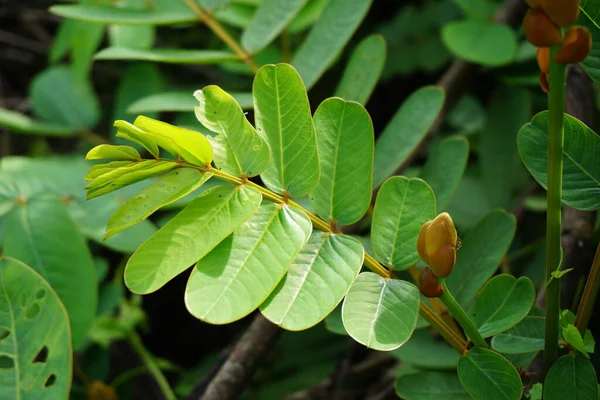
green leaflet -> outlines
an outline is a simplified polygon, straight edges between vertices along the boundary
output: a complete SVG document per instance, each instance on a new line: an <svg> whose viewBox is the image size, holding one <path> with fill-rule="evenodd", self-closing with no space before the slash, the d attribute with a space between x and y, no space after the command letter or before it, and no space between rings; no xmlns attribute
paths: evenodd
<svg viewBox="0 0 600 400"><path fill-rule="evenodd" d="M271 161L261 177L268 188L280 194L286 192L293 197L301 197L306 195L314 189L318 182L319 176L319 163L315 133L309 102L302 80L294 68L286 64L263 66L256 75L253 85L253 92L255 108L255 119L258 132L267 142L271 149Z"/></svg>
<svg viewBox="0 0 600 400"><path fill-rule="evenodd" d="M140 49L121 47L108 47L95 54L94 60L130 60L147 61L163 63L182 64L217 64L229 61L238 61L238 56L233 53L225 51L205 50L171 49Z"/></svg>
<svg viewBox="0 0 600 400"><path fill-rule="evenodd" d="M72 354L70 333L67 313L59 298L50 285L33 269L21 262L11 258L0 258L0 355L0 399L61 399L69 397L71 382Z"/></svg>
<svg viewBox="0 0 600 400"><path fill-rule="evenodd" d="M63 137L75 135L78 131L78 129L67 125L38 120L35 120L23 114L0 107L0 125L11 132L36 135L41 135Z"/></svg>
<svg viewBox="0 0 600 400"><path fill-rule="evenodd" d="M306 29L318 20L324 9L326 5L328 0L309 0L307 3L286 28L286 31L293 33L297 33L302 31Z"/></svg>
<svg viewBox="0 0 600 400"><path fill-rule="evenodd" d="M212 173L206 173L190 168L179 168L169 172L138 193L132 198L125 203L113 214L108 222L105 238L110 237L119 232L145 219L160 208L177 200L192 192L206 182L212 175Z"/></svg>
<svg viewBox="0 0 600 400"><path fill-rule="evenodd" d="M591 362L579 353L565 355L559 358L552 366L546 377L543 388L543 400L562 400L566 399L581 400L598 400L598 386L596 373Z"/></svg>
<svg viewBox="0 0 600 400"><path fill-rule="evenodd" d="M3 247L4 255L21 260L40 274L57 293L68 312L72 334L73 348L77 348L83 344L95 315L98 295L95 267L84 238L69 216L63 204L55 196L45 196L29 199L26 203L15 208L8 216L7 232L11 232L4 239Z"/></svg>
<svg viewBox="0 0 600 400"><path fill-rule="evenodd" d="M408 340L416 327L420 300L419 290L413 285L405 281L399 280L386 279L374 273L366 272L360 274L351 287L344 301L342 309L342 317L344 326L350 336L360 343L374 350L389 351L398 348Z"/></svg>
<svg viewBox="0 0 600 400"><path fill-rule="evenodd" d="M475 299L473 306L469 312L470 316L483 338L485 338L496 335L514 326L527 316L532 307L535 300L535 289L533 284L529 278L525 277L516 278L510 275L503 274L494 277L485 285Z"/></svg>
<svg viewBox="0 0 600 400"><path fill-rule="evenodd" d="M197 101L188 91L168 91L150 95L140 98L128 106L127 112L133 114L146 113L151 112L176 111L187 112L194 109L197 105ZM227 93L233 97L243 110L253 109L252 97L252 93L238 92Z"/></svg>
<svg viewBox="0 0 600 400"><path fill-rule="evenodd" d="M142 294L154 292L203 257L256 212L260 204L262 197L259 191L251 187L222 185L215 187L201 194L140 247L130 258L125 269L125 283L132 292Z"/></svg>
<svg viewBox="0 0 600 400"><path fill-rule="evenodd" d="M235 176L255 176L260 174L266 169L270 159L270 150L268 145L247 120L242 110L234 98L217 86L212 85L193 93L200 105L194 108L198 120L208 129L218 134L215 138L208 138L215 150L215 165L220 169Z"/></svg>
<svg viewBox="0 0 600 400"><path fill-rule="evenodd" d="M528 316L519 323L510 329L496 336L491 340L492 348L500 352L510 354L518 354L534 352L543 350L544 346L545 328L545 318L536 316Z"/></svg>
<svg viewBox="0 0 600 400"><path fill-rule="evenodd" d="M299 12L307 2L309 0L263 0L256 11L250 23L244 31L241 38L241 46L250 53L255 53L261 50L274 40L285 27Z"/></svg>
<svg viewBox="0 0 600 400"><path fill-rule="evenodd" d="M313 27L308 35L296 52L291 62L301 75L307 88L311 88L322 75L331 65L349 40L367 13L371 4L371 0L329 0L325 6L319 19Z"/></svg>
<svg viewBox="0 0 600 400"><path fill-rule="evenodd" d="M400 376L396 381L395 386L398 396L406 400L473 400L465 391L461 385L457 375L454 373L427 371L418 371L420 372Z"/></svg>
<svg viewBox="0 0 600 400"><path fill-rule="evenodd" d="M314 121L316 131L320 165L320 178L317 186L310 194L311 203L318 215L326 221L334 221L340 225L349 225L359 220L365 213L370 205L372 193L372 177L374 136L373 127L369 114L360 104L353 102L348 102L338 98L331 98L324 101L315 112Z"/></svg>
<svg viewBox="0 0 600 400"><path fill-rule="evenodd" d="M563 160L564 164L563 175L562 200L567 204L577 209L593 211L600 208L600 163L597 158L600 153L600 137L593 131L580 121L566 114L565 116ZM540 185L546 188L547 182L546 166L547 162L547 152L548 112L544 111L534 116L530 123L522 127L518 135L518 144L520 155L529 171Z"/></svg>
<svg viewBox="0 0 600 400"><path fill-rule="evenodd" d="M198 17L190 10L186 8L173 8L163 7L149 8L142 10L127 8L120 8L104 6L86 5L56 5L49 8L52 13L68 18L78 19L86 21L121 24L138 25L167 25L186 22L194 22Z"/></svg>
<svg viewBox="0 0 600 400"><path fill-rule="evenodd" d="M118 128L116 136L121 137L127 140L137 144L146 149L150 154L156 158L160 157L159 156L159 150L158 146L150 136L149 136L142 130L130 123L126 121L121 120L116 120L114 126Z"/></svg>
<svg viewBox="0 0 600 400"><path fill-rule="evenodd" d="M469 143L463 136L455 136L446 139L438 143L429 154L427 161L422 169L419 177L428 183L434 192L436 199L438 213L444 211L457 190L463 176L467 164L469 153Z"/></svg>
<svg viewBox="0 0 600 400"><path fill-rule="evenodd" d="M386 42L382 35L371 35L361 41L356 48L349 59L341 79L334 95L350 101L355 101L364 105L367 103L370 96L375 88L383 70L386 59Z"/></svg>
<svg viewBox="0 0 600 400"><path fill-rule="evenodd" d="M385 265L400 270L408 268L414 264L420 259L416 247L418 235L423 224L435 217L436 213L435 197L431 188L422 180L417 178L409 179L402 177L392 177L386 181L379 192L375 204L371 229L371 239L375 257Z"/></svg>
<svg viewBox="0 0 600 400"><path fill-rule="evenodd" d="M235 321L247 315L256 309L275 288L294 260L296 256L308 239L312 230L312 224L304 213L286 206L270 203L261 206L255 214L213 250L197 263L193 270L187 285L185 295L186 307L191 314L204 321L215 324L223 324Z"/></svg>
<svg viewBox="0 0 600 400"><path fill-rule="evenodd" d="M88 152L86 156L86 160L111 159L129 160L136 161L141 160L141 156L135 148L128 146L122 146L110 145L102 144L95 147Z"/></svg>
<svg viewBox="0 0 600 400"><path fill-rule="evenodd" d="M461 384L471 396L474 399L515 400L520 400L523 393L523 389L521 379L515 367L507 360L499 354L493 351L476 347L468 351L468 353L460 358L458 366L458 374Z"/></svg>
<svg viewBox="0 0 600 400"><path fill-rule="evenodd" d="M377 140L375 146L373 184L375 188L380 186L388 177L392 175L416 148L438 117L445 99L443 88L429 86L420 89L412 94L400 107Z"/></svg>
<svg viewBox="0 0 600 400"><path fill-rule="evenodd" d="M294 260L284 278L260 307L262 314L269 320L285 329L296 331L307 329L315 325L329 315L336 306L343 298L358 274L363 263L364 251L359 241L349 236L313 231L308 241Z"/></svg>

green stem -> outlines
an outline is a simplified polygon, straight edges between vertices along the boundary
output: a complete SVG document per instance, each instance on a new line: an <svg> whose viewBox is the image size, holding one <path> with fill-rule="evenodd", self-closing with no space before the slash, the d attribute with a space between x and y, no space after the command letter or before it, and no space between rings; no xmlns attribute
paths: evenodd
<svg viewBox="0 0 600 400"><path fill-rule="evenodd" d="M547 372L556 359L558 353L560 289L560 279L554 279L550 281L552 272L560 268L561 250L561 209L564 131L565 94L566 74L566 66L555 63L554 57L560 46L554 46L550 52L550 73L548 102L549 106L548 157L547 173L548 177L547 192L546 251L546 278L549 283L546 290L546 314L544 360L545 367Z"/></svg>
<svg viewBox="0 0 600 400"><path fill-rule="evenodd" d="M463 329L468 338L477 346L487 348L489 347L487 343L478 331L471 320L462 307L456 300L450 292L447 286L445 279L440 279L443 289L443 293L440 299L446 306L451 315L456 319Z"/></svg>
<svg viewBox="0 0 600 400"><path fill-rule="evenodd" d="M156 363L152 355L143 345L140 337L134 330L129 334L128 339L134 350L140 357L159 387L163 395L166 400L176 400L176 396L172 390L168 382Z"/></svg>
<svg viewBox="0 0 600 400"><path fill-rule="evenodd" d="M580 301L576 317L575 325L583 336L587 327L592 314L600 285L600 245L599 243L594 259L584 290L581 301Z"/></svg>

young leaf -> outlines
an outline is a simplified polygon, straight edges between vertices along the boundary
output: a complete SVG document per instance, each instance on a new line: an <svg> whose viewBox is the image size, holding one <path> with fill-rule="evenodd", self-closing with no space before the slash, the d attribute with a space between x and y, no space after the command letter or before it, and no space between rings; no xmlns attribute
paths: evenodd
<svg viewBox="0 0 600 400"><path fill-rule="evenodd" d="M269 147L263 138L259 136L253 126L249 123L240 107L234 98L217 86L208 86L203 89L195 92L194 95L201 105L194 108L197 118L205 127L218 134L215 138L208 138L215 150L215 165L226 172L238 176L244 175L251 177L261 174L266 168L270 159L270 151Z"/></svg>
<svg viewBox="0 0 600 400"><path fill-rule="evenodd" d="M111 159L131 160L136 161L141 160L141 156L135 148L128 146L119 146L102 144L95 147L88 152L86 156L86 160Z"/></svg>
<svg viewBox="0 0 600 400"><path fill-rule="evenodd" d="M301 75L306 87L310 89L333 62L349 40L365 16L371 5L371 0L329 0L319 19L299 48L292 59L292 63Z"/></svg>
<svg viewBox="0 0 600 400"><path fill-rule="evenodd" d="M410 338L416 326L420 300L419 290L413 285L405 281L393 279L386 279L374 273L365 272L360 274L351 287L344 301L342 309L342 317L345 328L350 336L360 343L374 350L389 351L398 348Z"/></svg>
<svg viewBox="0 0 600 400"><path fill-rule="evenodd" d="M371 35L361 41L352 54L347 64L339 84L334 95L349 101L355 101L361 104L365 105L376 86L383 70L386 58L386 43L384 38L379 35Z"/></svg>
<svg viewBox="0 0 600 400"><path fill-rule="evenodd" d="M254 188L243 186L237 187L225 185L215 187L201 194L140 247L130 258L125 269L125 283L132 292L142 294L154 292L203 257L256 212L262 199L260 192Z"/></svg>
<svg viewBox="0 0 600 400"><path fill-rule="evenodd" d="M419 177L428 183L433 190L436 198L437 208L438 212L444 211L458 188L467 165L469 153L469 144L467 140L461 136L447 138L436 145L430 153Z"/></svg>
<svg viewBox="0 0 600 400"><path fill-rule="evenodd" d="M514 326L527 316L535 300L535 289L530 279L526 277L521 277L518 279L510 275L502 274L491 279L483 288L477 296L469 313L476 327L484 339L485 338L496 335Z"/></svg>
<svg viewBox="0 0 600 400"><path fill-rule="evenodd" d="M409 268L420 259L417 250L417 239L421 228L424 223L434 218L436 214L435 197L432 190L425 182L418 178L410 179L403 177L392 177L385 182L378 194L375 205L371 230L371 238L375 257L384 264L397 270Z"/></svg>
<svg viewBox="0 0 600 400"><path fill-rule="evenodd" d="M147 135L145 131L142 130L130 123L126 121L120 120L114 121L114 126L118 128L116 136L121 137L131 142L135 143L144 148L153 156L157 159L159 156L159 150L158 146L151 136Z"/></svg>
<svg viewBox="0 0 600 400"><path fill-rule="evenodd" d="M262 314L269 320L285 329L295 331L307 329L315 325L326 317L343 298L360 271L364 257L364 250L359 241L349 236L314 231L309 239L293 262L284 278L260 307Z"/></svg>
<svg viewBox="0 0 600 400"><path fill-rule="evenodd" d="M185 304L190 313L201 320L214 324L223 324L235 321L254 311L267 297L273 290L291 265L296 256L308 239L312 230L312 224L304 213L285 206L270 203L261 206L257 212L238 229L202 259L195 266L189 279L185 294Z"/></svg>
<svg viewBox="0 0 600 400"><path fill-rule="evenodd" d="M397 395L403 399L410 400L470 400L472 399L466 391L462 387L456 374L444 372L424 371L400 376L396 381L395 386Z"/></svg>
<svg viewBox="0 0 600 400"><path fill-rule="evenodd" d="M4 255L18 259L27 264L46 279L58 295L68 312L72 334L73 347L77 348L84 343L86 336L95 316L97 301L97 285L95 267L84 238L69 216L63 204L55 196L43 196L29 199L26 203L15 208L8 217L7 232L11 233L5 237L3 245Z"/></svg>
<svg viewBox="0 0 600 400"><path fill-rule="evenodd" d="M0 333L2 353L0 357L0 399L68 399L71 385L72 352L69 325L67 313L56 293L41 275L25 264L13 258L0 258L0 295L2 299L0 303Z"/></svg>
<svg viewBox="0 0 600 400"><path fill-rule="evenodd" d="M489 213L483 218L467 233L462 242L462 246L457 252L457 261L452 274L445 279L449 289L459 303L464 306L468 305L473 297L495 272L513 240L516 228L516 221L513 215L500 210L496 210Z"/></svg>
<svg viewBox="0 0 600 400"><path fill-rule="evenodd" d="M374 188L380 186L387 178L393 174L414 150L424 137L437 118L444 102L445 95L443 90L438 87L424 87L413 93L400 107L377 140L375 145L374 166Z"/></svg>
<svg viewBox="0 0 600 400"><path fill-rule="evenodd" d="M145 219L160 208L177 200L192 192L206 182L213 175L210 173L204 173L194 169L188 168L179 168L166 174L149 186L145 188L121 206L112 216L108 222L105 236L105 239Z"/></svg>
<svg viewBox="0 0 600 400"><path fill-rule="evenodd" d="M593 131L580 121L573 117L565 115L563 160L564 164L563 177L562 200L567 204L577 209L594 211L600 207L600 164L596 159L600 151L600 137ZM534 116L530 123L522 127L518 135L518 145L520 154L528 170L540 185L546 188L547 182L547 154L546 150L548 141L548 112L544 111Z"/></svg>
<svg viewBox="0 0 600 400"><path fill-rule="evenodd" d="M95 54L94 60L128 60L149 61L157 63L186 64L197 64L204 65L217 64L229 61L238 61L238 56L233 53L225 51L207 50L171 49L139 49L120 47L108 47Z"/></svg>
<svg viewBox="0 0 600 400"><path fill-rule="evenodd" d="M258 72L254 80L253 87L256 126L259 133L267 142L271 149L271 161L261 177L268 188L278 193L288 192L291 196L301 197L306 195L314 189L318 182L319 176L319 164L315 132L307 95L302 80L294 68L286 64L263 66Z"/></svg>
<svg viewBox="0 0 600 400"><path fill-rule="evenodd" d="M542 317L532 316L528 316L519 323L510 329L494 337L491 343L493 348L500 352L510 354L517 354L534 352L543 350L544 346L545 328L545 319Z"/></svg>
<svg viewBox="0 0 600 400"><path fill-rule="evenodd" d="M564 355L553 364L544 381L543 396L543 400L562 400L567 399L596 400L598 397L598 386L596 373L591 362L582 355L578 353Z"/></svg>
<svg viewBox="0 0 600 400"><path fill-rule="evenodd" d="M583 354L585 357L589 359L589 355L586 349L585 343L583 338L579 332L579 331L574 325L570 324L562 328L562 336L565 341L572 347L576 350Z"/></svg>
<svg viewBox="0 0 600 400"><path fill-rule="evenodd" d="M244 31L241 38L242 47L250 53L255 53L261 50L274 40L290 21L294 18L307 2L307 0L263 0L260 4L253 17L250 23Z"/></svg>
<svg viewBox="0 0 600 400"><path fill-rule="evenodd" d="M318 215L328 221L334 221L340 225L349 225L359 220L365 213L370 205L372 193L372 175L374 136L373 127L369 114L360 104L353 102L347 102L338 98L331 98L324 101L318 108L314 116L314 122L316 131L320 165L320 178L317 186L310 195L311 203Z"/></svg>
<svg viewBox="0 0 600 400"><path fill-rule="evenodd" d="M523 392L521 379L515 367L507 360L499 354L490 350L475 347L460 358L458 366L458 373L459 379L462 385L472 398L477 399L514 400L520 400Z"/></svg>

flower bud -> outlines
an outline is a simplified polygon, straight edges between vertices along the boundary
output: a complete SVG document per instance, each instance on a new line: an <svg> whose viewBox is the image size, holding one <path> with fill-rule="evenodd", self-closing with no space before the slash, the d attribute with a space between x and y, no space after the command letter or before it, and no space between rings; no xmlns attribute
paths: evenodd
<svg viewBox="0 0 600 400"><path fill-rule="evenodd" d="M575 64L583 61L590 53L592 46L592 37L588 29L582 26L575 26L568 29L563 40L562 47L555 56L556 63L563 64Z"/></svg>
<svg viewBox="0 0 600 400"><path fill-rule="evenodd" d="M549 93L549 89L550 91L549 85L548 74L544 72L540 72L540 86L544 93Z"/></svg>
<svg viewBox="0 0 600 400"><path fill-rule="evenodd" d="M523 25L525 34L529 42L538 47L549 47L561 43L561 33L559 29L542 9L529 9L525 16Z"/></svg>
<svg viewBox="0 0 600 400"><path fill-rule="evenodd" d="M427 221L422 227L419 233L417 244L417 249L420 256L425 263L429 264L430 262L429 257L426 250L426 234L428 227L434 222L432 221Z"/></svg>
<svg viewBox="0 0 600 400"><path fill-rule="evenodd" d="M448 213L442 213L436 217L433 221L429 221L424 224L420 231L417 243L417 250L422 259L431 267L434 274L439 277L446 277L452 272L455 262L456 257L457 233L452 219Z"/></svg>
<svg viewBox="0 0 600 400"><path fill-rule="evenodd" d="M579 10L580 0L539 0L540 6L554 23L561 27L569 26L577 21L579 14Z"/></svg>
<svg viewBox="0 0 600 400"><path fill-rule="evenodd" d="M550 53L549 48L545 47L539 47L537 50L536 56L538 65L540 69L543 73L549 73L549 69Z"/></svg>
<svg viewBox="0 0 600 400"><path fill-rule="evenodd" d="M439 277L447 277L452 271L454 267L456 260L456 248L452 246L448 245L442 245L435 253L430 256L430 266L434 274Z"/></svg>
<svg viewBox="0 0 600 400"><path fill-rule="evenodd" d="M443 293L443 288L439 283L437 278L427 266L420 271L418 278L418 283L420 292L425 296L429 298L435 298L440 297Z"/></svg>

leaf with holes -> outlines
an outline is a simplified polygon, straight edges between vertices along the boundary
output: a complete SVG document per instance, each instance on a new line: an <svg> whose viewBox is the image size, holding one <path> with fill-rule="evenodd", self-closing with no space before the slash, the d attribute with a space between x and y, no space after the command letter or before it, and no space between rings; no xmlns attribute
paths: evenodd
<svg viewBox="0 0 600 400"><path fill-rule="evenodd" d="M224 324L240 319L256 309L276 287L311 234L312 224L306 215L287 206L270 203L261 206L258 211L238 229L201 260L195 266L189 279L185 294L185 304L190 313L201 320L215 324Z"/></svg>
<svg viewBox="0 0 600 400"><path fill-rule="evenodd" d="M417 324L420 300L419 290L413 285L405 281L393 279L387 279L369 271L360 274L351 287L344 301L342 309L342 318L344 326L350 336L360 343L375 350L388 351L396 349L406 342L412 334Z"/></svg>
<svg viewBox="0 0 600 400"><path fill-rule="evenodd" d="M267 187L278 193L286 192L293 196L300 197L304 196L314 189L319 179L319 164L315 132L308 98L302 80L294 68L286 64L263 66L256 75L253 85L253 90L256 126L259 133L267 142L271 149L271 161L261 177Z"/></svg>
<svg viewBox="0 0 600 400"><path fill-rule="evenodd" d="M205 127L218 134L215 138L208 138L215 150L215 165L220 169L235 176L255 176L261 174L267 166L271 156L270 148L262 137L258 135L255 129L247 120L241 108L234 98L217 86L212 85L195 92L194 95L200 104L194 108L197 118Z"/></svg>
<svg viewBox="0 0 600 400"><path fill-rule="evenodd" d="M347 235L326 233L315 230L308 241L294 260L284 278L260 307L262 314L272 322L286 329L294 331L307 329L315 325L329 315L346 294L359 272L364 258L364 249L358 240Z"/></svg>
<svg viewBox="0 0 600 400"><path fill-rule="evenodd" d="M56 293L44 278L26 264L11 258L0 258L0 399L65 399L69 397L71 382L72 356L70 332L67 313Z"/></svg>
<svg viewBox="0 0 600 400"><path fill-rule="evenodd" d="M8 216L7 231L11 233L5 237L3 245L4 255L16 258L27 264L42 276L55 290L68 311L72 334L73 345L75 349L84 343L88 331L95 316L98 294L95 267L84 237L77 228L59 199L49 195L30 199L24 204L15 207Z"/></svg>
<svg viewBox="0 0 600 400"><path fill-rule="evenodd" d="M333 221L340 225L348 225L358 221L366 212L371 202L372 190L372 176L374 137L373 126L368 112L359 104L355 102L348 102L338 98L331 98L326 100L320 105L315 113L314 118L319 153L320 169L320 176L319 183L310 195L311 204L318 215L326 221Z"/></svg>
<svg viewBox="0 0 600 400"><path fill-rule="evenodd" d="M565 355L559 358L552 366L545 379L543 390L543 400L562 400L566 399L587 400L597 400L599 393L596 373L594 367L590 361L581 354L576 353Z"/></svg>
<svg viewBox="0 0 600 400"><path fill-rule="evenodd" d="M458 366L458 375L462 385L472 398L477 399L512 400L520 400L523 393L523 389L521 379L518 372L511 363L499 354L493 351L476 347L470 350L460 358Z"/></svg>
<svg viewBox="0 0 600 400"><path fill-rule="evenodd" d="M416 178L410 179L403 177L392 177L385 182L381 188L376 199L371 230L371 238L375 257L384 264L397 270L407 269L420 259L417 250L417 240L422 224L435 218L436 212L435 197L432 190L423 180Z"/></svg>

